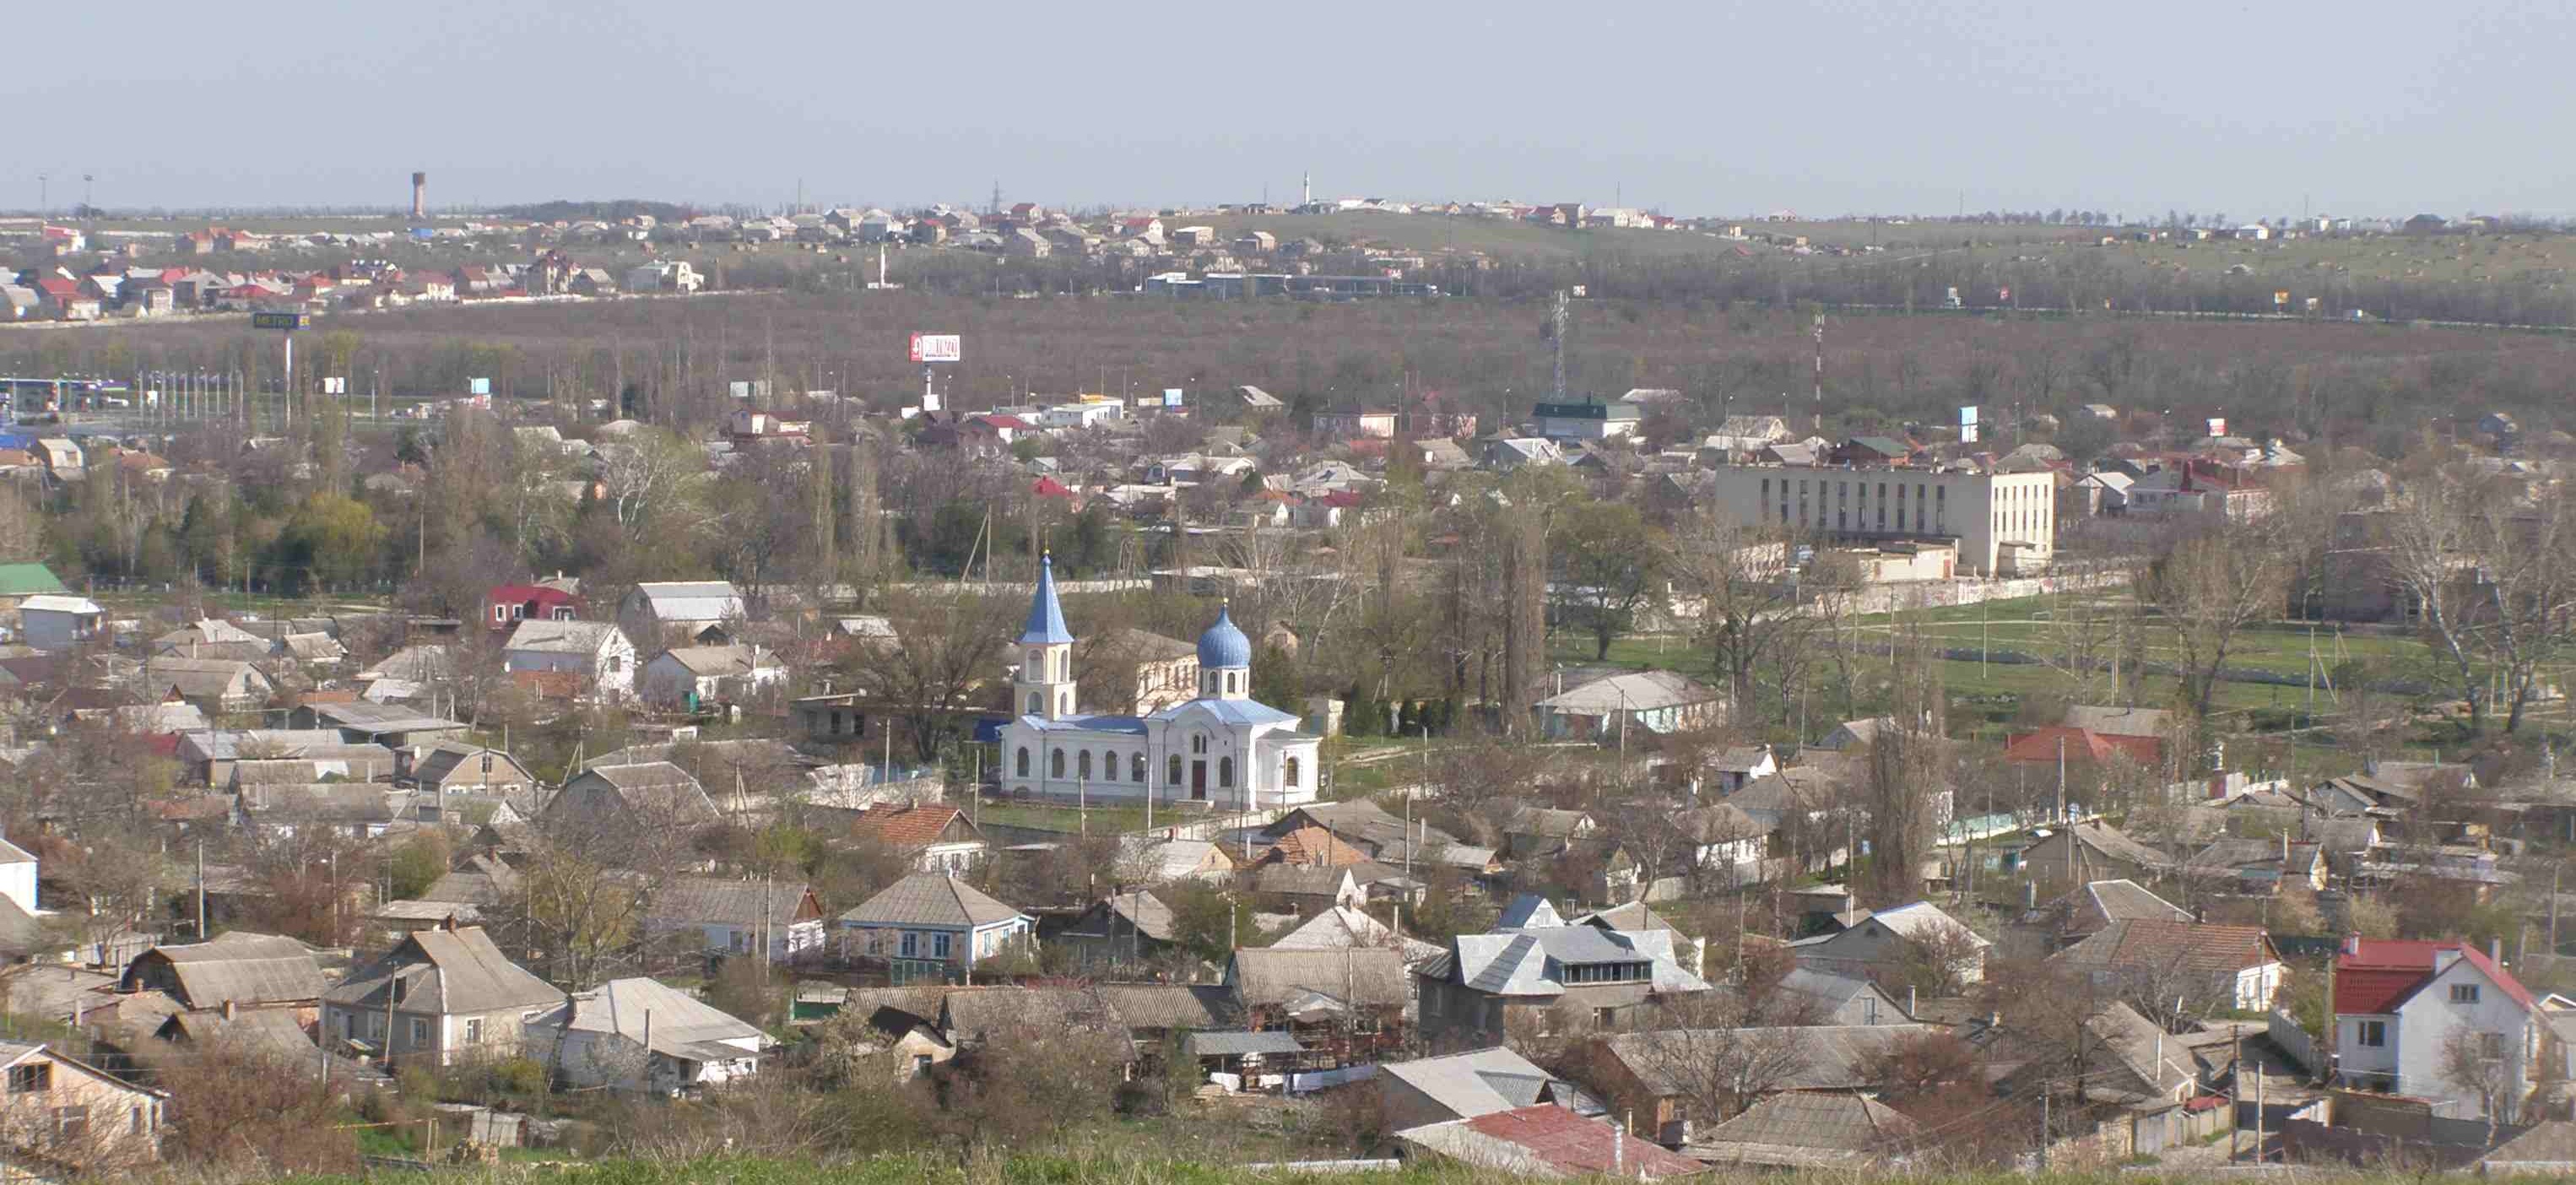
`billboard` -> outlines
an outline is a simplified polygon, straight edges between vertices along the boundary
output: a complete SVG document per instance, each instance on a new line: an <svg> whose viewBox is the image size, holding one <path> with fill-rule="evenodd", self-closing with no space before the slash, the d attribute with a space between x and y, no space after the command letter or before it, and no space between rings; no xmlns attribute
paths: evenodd
<svg viewBox="0 0 2576 1185"><path fill-rule="evenodd" d="M347 393L347 379L343 377L324 377L322 393L335 395Z"/></svg>
<svg viewBox="0 0 2576 1185"><path fill-rule="evenodd" d="M306 314L295 312L253 312L251 320L253 329L294 331L307 327Z"/></svg>
<svg viewBox="0 0 2576 1185"><path fill-rule="evenodd" d="M1971 444L1979 442L1979 425L1973 422L1962 423L1960 431L1960 439L1962 443Z"/></svg>
<svg viewBox="0 0 2576 1185"><path fill-rule="evenodd" d="M491 392L491 380L487 377L469 378L469 394L476 396L488 396Z"/></svg>
<svg viewBox="0 0 2576 1185"><path fill-rule="evenodd" d="M2223 418L2210 418L2206 420L2207 434L2213 438L2227 435L2227 421Z"/></svg>
<svg viewBox="0 0 2576 1185"><path fill-rule="evenodd" d="M962 360L962 336L953 334L933 334L915 333L911 335L910 355L912 361L925 363L948 362L958 362Z"/></svg>
<svg viewBox="0 0 2576 1185"><path fill-rule="evenodd" d="M1168 388L1163 390L1162 397L1162 406L1169 408L1175 408L1183 406L1184 398L1184 390L1179 388Z"/></svg>

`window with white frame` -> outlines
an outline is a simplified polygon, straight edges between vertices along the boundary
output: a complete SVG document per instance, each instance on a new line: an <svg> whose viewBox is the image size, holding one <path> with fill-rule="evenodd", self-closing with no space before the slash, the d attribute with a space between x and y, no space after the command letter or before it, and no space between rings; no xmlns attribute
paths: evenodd
<svg viewBox="0 0 2576 1185"><path fill-rule="evenodd" d="M2476 984L2454 984L2449 987L2449 999L2451 1003L2474 1004L2480 1001L2480 986Z"/></svg>

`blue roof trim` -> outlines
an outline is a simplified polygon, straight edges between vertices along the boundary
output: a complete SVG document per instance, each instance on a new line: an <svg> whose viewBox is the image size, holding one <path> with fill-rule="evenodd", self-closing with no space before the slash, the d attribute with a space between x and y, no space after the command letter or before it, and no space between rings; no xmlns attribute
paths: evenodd
<svg viewBox="0 0 2576 1185"><path fill-rule="evenodd" d="M1228 700L1203 698L1189 701L1156 712L1148 719L1161 720L1177 719L1180 715L1193 709L1203 709L1223 723L1231 725L1255 725L1298 722L1300 717L1251 700Z"/></svg>
<svg viewBox="0 0 2576 1185"><path fill-rule="evenodd" d="M1066 625L1055 585L1050 554L1042 557L1041 573L1023 633L1017 641L1022 645L1069 644L1075 640Z"/></svg>
<svg viewBox="0 0 2576 1185"><path fill-rule="evenodd" d="M1055 719L1051 720L1041 716L1023 715L1017 719L1021 725L1040 732L1083 732L1143 735L1147 732L1144 720L1138 717L1101 715Z"/></svg>

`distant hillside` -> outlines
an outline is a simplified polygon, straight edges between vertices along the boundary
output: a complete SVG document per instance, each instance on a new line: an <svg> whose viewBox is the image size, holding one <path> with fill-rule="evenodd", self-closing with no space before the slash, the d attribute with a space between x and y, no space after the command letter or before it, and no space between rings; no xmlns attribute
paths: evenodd
<svg viewBox="0 0 2576 1185"><path fill-rule="evenodd" d="M685 219L696 213L688 208L670 203L631 199L600 201L575 201L563 200L504 207L494 210L495 215L511 219L535 221L586 220L615 221L641 214L666 222Z"/></svg>

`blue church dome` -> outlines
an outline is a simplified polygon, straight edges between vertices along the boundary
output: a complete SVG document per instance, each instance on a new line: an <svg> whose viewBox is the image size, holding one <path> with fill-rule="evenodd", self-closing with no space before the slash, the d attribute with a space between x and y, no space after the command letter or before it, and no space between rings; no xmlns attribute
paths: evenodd
<svg viewBox="0 0 2576 1185"><path fill-rule="evenodd" d="M1219 617L1197 640L1198 659L1203 670L1226 668L1248 668L1251 662L1252 650L1250 639L1231 621L1229 609L1221 606Z"/></svg>

